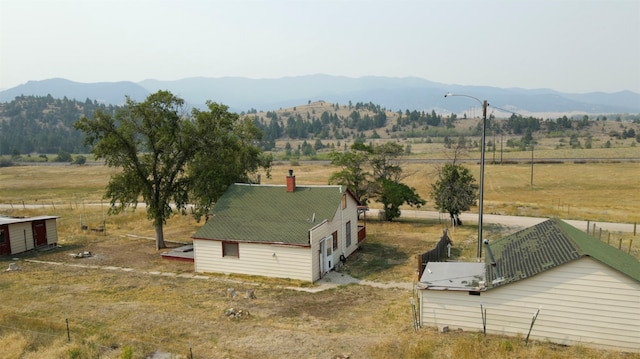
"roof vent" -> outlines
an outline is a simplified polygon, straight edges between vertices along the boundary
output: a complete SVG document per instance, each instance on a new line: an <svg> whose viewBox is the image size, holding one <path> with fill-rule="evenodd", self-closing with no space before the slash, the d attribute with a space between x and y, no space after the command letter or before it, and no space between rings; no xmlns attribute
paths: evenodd
<svg viewBox="0 0 640 359"><path fill-rule="evenodd" d="M489 241L486 239L484 239L483 242L485 244L491 263L490 263L492 267L495 271L496 279L492 281L492 284L497 284L503 282L504 280L500 272L500 268L498 267L490 246L489 245Z"/></svg>

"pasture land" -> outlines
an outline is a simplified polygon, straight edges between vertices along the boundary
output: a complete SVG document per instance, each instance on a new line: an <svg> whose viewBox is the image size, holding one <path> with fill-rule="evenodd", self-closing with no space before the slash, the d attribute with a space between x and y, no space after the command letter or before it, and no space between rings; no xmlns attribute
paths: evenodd
<svg viewBox="0 0 640 359"><path fill-rule="evenodd" d="M440 334L430 327L413 331L409 291L398 289L382 289L359 285L342 286L316 293L287 288L307 289L309 283L242 276L204 275L193 278L193 264L162 260L151 241L154 231L142 208L115 216L106 216L107 201L101 201L104 187L114 170L100 166L0 167L0 213L19 216L58 215L60 248L44 252L31 252L0 260L0 268L16 261L21 270L13 272L0 271L0 344L5 358L142 358L158 349L189 359L190 347L194 358L281 358L285 357L328 358L349 352L352 358L437 358L441 357L472 358L500 357L519 358L640 358L636 355L589 349L581 346L565 347L539 342L525 344L523 339L456 332ZM490 165L486 166L485 212L627 222L639 222L640 206L638 202L640 163L534 164L534 187L530 186L530 165ZM415 282L415 255L431 249L446 226L438 220L401 219L390 224L371 219L367 223L368 240L361 250L348 261L344 271L357 277L380 282ZM298 185L326 183L334 167L317 163L294 166L284 161L275 165L271 179L262 175L263 183L284 183L288 168L294 169ZM434 165L413 163L403 166L408 182L428 201L426 210L432 209L428 196ZM187 241L201 224L188 217L175 216L165 226L165 237L173 247ZM475 223L466 223L452 232L457 258L473 258L477 232ZM484 229L493 237L509 233L513 229L487 224ZM81 230L80 224L96 226L106 222L106 234ZM225 314L231 309L248 311L249 315L232 319ZM93 257L75 260L70 254L91 250ZM640 238L629 235L624 240L634 238L632 253L638 257ZM247 289L254 289L257 299L245 299L243 295ZM240 294L236 299L226 296L231 286ZM57 265L26 261L30 259L67 264ZM478 165L468 165L477 175ZM65 320L69 321L69 337Z"/></svg>

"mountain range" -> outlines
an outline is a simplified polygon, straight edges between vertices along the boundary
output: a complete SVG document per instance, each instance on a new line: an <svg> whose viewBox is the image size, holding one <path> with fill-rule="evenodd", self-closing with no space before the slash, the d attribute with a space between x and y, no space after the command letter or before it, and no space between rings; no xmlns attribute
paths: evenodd
<svg viewBox="0 0 640 359"><path fill-rule="evenodd" d="M217 78L195 77L172 81L146 80L137 83L128 81L116 82L81 83L59 78L29 82L0 92L0 102L8 102L21 95L48 96L80 100L96 100L101 103L118 105L123 104L126 96L141 102L151 93L161 90L169 90L192 106L201 107L209 100L227 105L231 111L238 112L254 110L267 111L296 106L319 100L342 104L362 102L376 104L393 111L402 110L435 111L439 113L462 113L473 108L479 112L480 101L486 99L493 110L507 115L511 112L519 114L542 113L575 113L596 114L619 113L640 113L640 94L629 91L611 93L597 92L581 94L564 93L549 89L500 88L485 86L469 86L444 84L413 77L398 78L373 76L354 78L318 74L312 75L271 79L253 79L238 77L223 77ZM444 98L445 93L462 94L468 98Z"/></svg>

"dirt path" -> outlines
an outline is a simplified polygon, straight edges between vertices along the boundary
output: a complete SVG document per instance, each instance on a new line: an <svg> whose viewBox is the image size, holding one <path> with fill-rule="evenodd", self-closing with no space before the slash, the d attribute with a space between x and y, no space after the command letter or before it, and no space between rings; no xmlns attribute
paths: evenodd
<svg viewBox="0 0 640 359"><path fill-rule="evenodd" d="M389 289L404 289L409 290L413 289L413 283L403 282L382 283L358 279L342 273L331 271L325 275L322 279L314 283L313 287L280 287L285 289L315 293L345 285L354 284L365 285L378 288ZM63 266L86 269L92 269L108 271L114 271L138 273L154 276L174 277L225 282L231 284L252 284L243 281L197 274L195 273L180 273L153 271L147 271L126 267L93 265L89 264L48 261L29 259L25 259L24 262L59 266ZM255 283L256 287L259 284Z"/></svg>

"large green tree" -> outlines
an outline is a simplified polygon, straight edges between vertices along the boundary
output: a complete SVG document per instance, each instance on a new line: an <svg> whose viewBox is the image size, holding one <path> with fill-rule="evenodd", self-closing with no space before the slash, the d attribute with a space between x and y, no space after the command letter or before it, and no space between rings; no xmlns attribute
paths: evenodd
<svg viewBox="0 0 640 359"><path fill-rule="evenodd" d="M464 165L453 163L447 163L437 170L437 180L432 185L432 190L430 195L434 202L435 207L442 212L448 213L453 221L458 224L460 223L459 216L461 212L469 210L471 205L475 205L478 194L478 186L475 182L475 179L469 170Z"/></svg>
<svg viewBox="0 0 640 359"><path fill-rule="evenodd" d="M370 150L370 163L372 167L373 177L373 183L371 188L377 202L383 204L384 216L385 221L391 221L401 215L400 206L405 204L419 208L426 203L416 192L414 188L408 186L401 182L403 178L402 169L400 165L399 158L404 152L404 147L396 142L386 142L386 143L372 146Z"/></svg>
<svg viewBox="0 0 640 359"><path fill-rule="evenodd" d="M366 204L372 198L383 205L384 220L391 221L401 215L400 207L404 204L419 207L427 203L416 193L415 189L401 182L403 178L402 169L399 162L399 158L404 152L403 146L395 142L389 142L378 145L367 145L357 142L346 153L334 152L330 155L333 164L342 167L340 171L333 173L329 182L345 185L355 193L361 203Z"/></svg>
<svg viewBox="0 0 640 359"><path fill-rule="evenodd" d="M367 169L369 157L369 152L353 145L350 151L344 152L333 151L329 155L332 165L342 167L339 171L332 173L328 183L344 185L351 190L362 205L367 205L369 200L369 179L372 175Z"/></svg>
<svg viewBox="0 0 640 359"><path fill-rule="evenodd" d="M400 206L406 204L419 208L427 202L416 193L414 188L410 187L403 183L382 178L379 178L376 182L376 191L377 197L376 201L383 204L384 220L391 221L396 218L400 217L401 213Z"/></svg>
<svg viewBox="0 0 640 359"><path fill-rule="evenodd" d="M194 214L197 219L208 213L212 206L226 190L230 184L238 182L259 182L256 173L261 169L266 170L266 175L270 175L272 156L264 154L258 146L262 134L253 121L247 118L240 118L238 114L229 112L227 106L211 102L207 102L208 111L193 110L193 116L196 126L197 150L187 170L188 175L191 180L191 196L194 207Z"/></svg>
<svg viewBox="0 0 640 359"><path fill-rule="evenodd" d="M92 119L84 117L73 126L86 133L86 144L91 145L93 154L99 159L104 159L108 166L120 168L121 172L112 176L107 186L105 196L110 199L109 214L116 214L131 206L135 208L141 199L146 205L147 216L154 224L156 235L156 249L165 248L163 229L166 220L178 210L184 214L191 199L196 203L196 214L202 214L224 190L220 189L205 197L203 188L197 186L206 178L212 179L212 175L198 170L206 167L204 162L217 164L216 169L224 173L217 178L216 184L222 188L224 183L230 184L237 180L247 178L246 174L256 168L257 155L253 148L247 149L242 145L250 145L250 138L258 139L258 132L246 123L238 125L238 117L227 113L227 107L209 103L209 111L194 110L191 116L185 108L184 101L167 91L158 91L139 103L127 98L126 105L112 116L100 110L96 111ZM220 156L212 159L206 156L215 154ZM216 149L229 146L216 153ZM226 176L225 181L219 179Z"/></svg>

